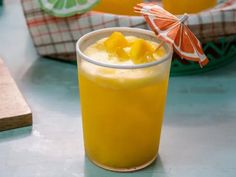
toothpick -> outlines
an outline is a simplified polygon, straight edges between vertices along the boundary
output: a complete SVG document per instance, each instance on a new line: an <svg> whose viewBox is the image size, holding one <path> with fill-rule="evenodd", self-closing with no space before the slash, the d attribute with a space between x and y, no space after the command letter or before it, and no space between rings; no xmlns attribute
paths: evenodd
<svg viewBox="0 0 236 177"><path fill-rule="evenodd" d="M161 42L157 47L155 50L156 53L162 46L163 46L164 42L165 41L161 41Z"/></svg>

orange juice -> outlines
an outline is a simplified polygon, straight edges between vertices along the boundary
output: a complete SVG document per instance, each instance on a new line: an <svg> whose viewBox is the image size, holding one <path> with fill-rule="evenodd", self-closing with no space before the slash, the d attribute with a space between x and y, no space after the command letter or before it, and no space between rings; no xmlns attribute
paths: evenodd
<svg viewBox="0 0 236 177"><path fill-rule="evenodd" d="M138 15L138 14L134 12L133 7L137 4L143 2L143 0L110 0L100 0L100 3L92 10L108 13L110 13L124 15Z"/></svg>
<svg viewBox="0 0 236 177"><path fill-rule="evenodd" d="M100 45L104 38L98 42L94 41L95 45L87 40L92 40L95 35L96 37L104 30L100 30L97 35L93 34L81 40L91 44L82 48L83 54L78 54L79 86L80 91L84 137L84 141L86 153L90 160L99 166L110 170L119 171L130 171L139 169L144 167L151 163L157 156L166 97L168 84L171 52L169 47L162 47L162 52L155 55L156 60L149 63L136 64L128 59L124 60L112 55L100 51L105 49ZM151 31L146 34L143 34L143 38L153 39ZM134 34L144 33L145 30L132 29ZM128 28L115 28L125 33ZM147 41L154 45L158 46L158 42ZM84 55L94 60L89 61L85 58L83 59ZM125 37L133 40L136 37ZM84 43L79 41L76 48L80 44ZM109 64L103 66L101 63ZM161 62L165 57L166 61ZM160 62L160 64L155 64L155 62ZM99 66L96 62L100 62Z"/></svg>
<svg viewBox="0 0 236 177"><path fill-rule="evenodd" d="M218 0L194 0L196 1L190 0L162 0L163 3L163 7L170 12L174 14L194 13L200 12L201 11L212 7L216 5L217 1Z"/></svg>

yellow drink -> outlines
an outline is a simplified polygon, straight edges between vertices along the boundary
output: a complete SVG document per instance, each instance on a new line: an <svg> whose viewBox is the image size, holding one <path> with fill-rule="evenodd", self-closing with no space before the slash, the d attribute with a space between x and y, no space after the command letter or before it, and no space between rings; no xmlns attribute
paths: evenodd
<svg viewBox="0 0 236 177"><path fill-rule="evenodd" d="M163 7L170 12L174 14L194 13L200 12L201 11L212 7L216 5L217 1L218 0L194 0L196 1L190 0L162 0L163 3Z"/></svg>
<svg viewBox="0 0 236 177"><path fill-rule="evenodd" d="M125 15L138 15L138 14L134 12L133 7L137 4L143 2L143 0L101 0L99 4L93 8L93 10L102 12L109 13Z"/></svg>
<svg viewBox="0 0 236 177"><path fill-rule="evenodd" d="M163 56L159 58L159 62L164 59L168 59L160 64L155 64L139 68L136 68L136 65L129 66L130 68L125 68L130 61L122 63L115 68L94 64L83 58L81 54L78 55L79 82L81 101L82 114L84 137L84 141L86 153L90 160L99 166L108 169L116 171L130 171L139 169L144 167L151 163L157 156L166 97L169 75L171 51L169 47L165 47ZM95 54L91 53L98 51L95 49L87 50L90 46L88 44L81 48L87 56L99 59L99 55L106 57L104 54L100 55L99 52ZM86 37L77 43L77 47L85 41L106 32L106 30L101 30L96 34ZM144 32L145 30L132 29L134 35ZM143 34L143 38L154 39L149 37L153 34L150 32ZM125 33L130 28L116 28ZM101 62L106 60L101 59Z"/></svg>

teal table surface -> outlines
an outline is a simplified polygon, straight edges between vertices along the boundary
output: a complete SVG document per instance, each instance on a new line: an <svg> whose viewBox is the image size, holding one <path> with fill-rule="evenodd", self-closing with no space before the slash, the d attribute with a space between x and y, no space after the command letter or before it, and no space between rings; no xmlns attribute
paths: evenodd
<svg viewBox="0 0 236 177"><path fill-rule="evenodd" d="M18 0L8 0L0 9L0 57L4 58L5 62L33 111L33 126L0 133L0 177L200 177L236 177L236 171L236 62L214 71L193 76L177 77L171 77L164 123L162 134L159 156L155 163L143 170L132 173L114 173L96 167L87 160L84 154L82 134L80 106L77 83L77 70L75 65L58 61L41 58L37 55L27 30L20 4Z"/></svg>

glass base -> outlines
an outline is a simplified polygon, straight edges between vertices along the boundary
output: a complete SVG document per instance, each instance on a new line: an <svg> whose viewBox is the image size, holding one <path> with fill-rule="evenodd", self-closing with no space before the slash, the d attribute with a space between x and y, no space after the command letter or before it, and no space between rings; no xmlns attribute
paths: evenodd
<svg viewBox="0 0 236 177"><path fill-rule="evenodd" d="M97 166L106 170L112 171L115 172L131 172L140 170L147 167L148 166L153 163L156 159L158 154L154 156L151 160L140 166L128 168L114 168L107 166L106 166L95 161L91 159L87 156L90 161Z"/></svg>

